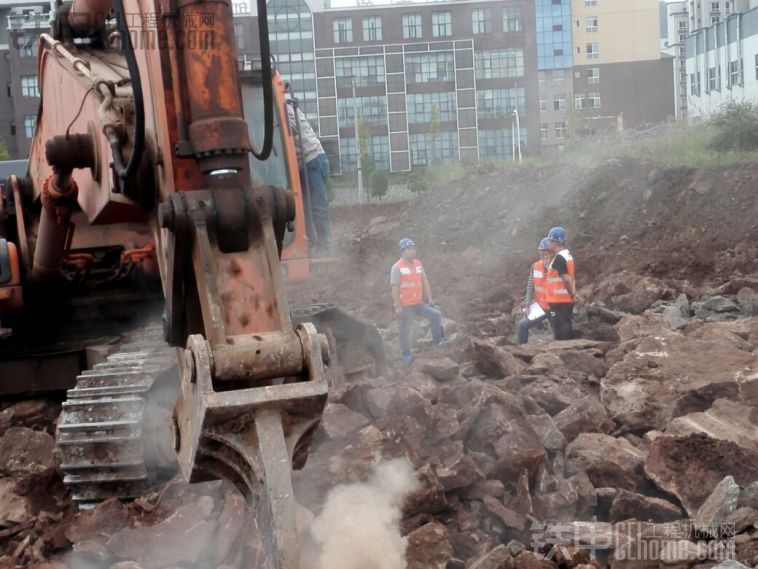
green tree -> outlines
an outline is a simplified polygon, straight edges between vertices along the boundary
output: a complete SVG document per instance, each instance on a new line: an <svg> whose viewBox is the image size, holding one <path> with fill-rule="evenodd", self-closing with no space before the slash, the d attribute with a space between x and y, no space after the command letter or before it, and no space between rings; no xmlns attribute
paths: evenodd
<svg viewBox="0 0 758 569"><path fill-rule="evenodd" d="M387 172L383 170L375 170L372 174L370 179L371 183L370 187L371 195L378 198L380 201L387 194L389 185L389 177Z"/></svg>
<svg viewBox="0 0 758 569"><path fill-rule="evenodd" d="M425 168L421 170L415 170L407 175L406 183L408 190L418 195L423 192L429 189L428 177L429 173Z"/></svg>
<svg viewBox="0 0 758 569"><path fill-rule="evenodd" d="M742 151L750 151L758 148L758 105L745 101L743 102L731 102L723 106L720 112L712 121L716 133L710 143L711 148L718 152L726 152L731 150Z"/></svg>
<svg viewBox="0 0 758 569"><path fill-rule="evenodd" d="M9 156L6 144L2 138L0 138L0 160L8 160Z"/></svg>

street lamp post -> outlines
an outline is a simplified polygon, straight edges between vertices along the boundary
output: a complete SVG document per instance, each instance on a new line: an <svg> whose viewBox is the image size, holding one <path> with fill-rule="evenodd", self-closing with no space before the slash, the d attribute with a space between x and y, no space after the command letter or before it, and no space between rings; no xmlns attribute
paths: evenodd
<svg viewBox="0 0 758 569"><path fill-rule="evenodd" d="M356 152L357 159L356 160L356 167L358 179L358 202L363 203L363 186L362 171L359 126L359 122L355 83L355 79L354 75L351 79L354 117L354 124Z"/></svg>

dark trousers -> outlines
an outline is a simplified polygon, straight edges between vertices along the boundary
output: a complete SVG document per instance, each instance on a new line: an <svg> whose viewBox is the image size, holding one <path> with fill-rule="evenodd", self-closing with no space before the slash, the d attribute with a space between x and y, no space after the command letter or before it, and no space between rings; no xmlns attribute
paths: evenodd
<svg viewBox="0 0 758 569"><path fill-rule="evenodd" d="M411 325L415 317L419 316L430 320L433 340L435 344L440 342L443 338L442 317L442 312L426 303L422 303L417 305L403 307L399 330L399 337L402 355L407 357L411 356L410 339L410 331Z"/></svg>
<svg viewBox="0 0 758 569"><path fill-rule="evenodd" d="M553 330L555 340L568 340L573 338L572 319L574 303L550 303L550 310L553 314L550 319Z"/></svg>
<svg viewBox="0 0 758 569"><path fill-rule="evenodd" d="M312 245L328 252L331 246L331 231L328 207L328 193L326 184L330 171L328 158L324 153L306 163L305 167L301 172L301 181L305 174L308 178L309 200L311 212L311 216L306 215L306 229L309 240Z"/></svg>
<svg viewBox="0 0 758 569"><path fill-rule="evenodd" d="M517 328L517 344L521 345L528 342L529 334L530 329L544 321L548 317L547 313L537 318L531 320L526 317L519 321Z"/></svg>

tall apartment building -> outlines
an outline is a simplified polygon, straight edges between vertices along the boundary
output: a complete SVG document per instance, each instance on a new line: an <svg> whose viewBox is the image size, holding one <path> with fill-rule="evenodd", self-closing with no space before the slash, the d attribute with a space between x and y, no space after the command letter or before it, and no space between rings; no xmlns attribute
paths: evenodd
<svg viewBox="0 0 758 569"><path fill-rule="evenodd" d="M712 26L712 25L724 20L732 14L746 11L753 8L758 7L758 0L686 0L689 23L690 30L696 30Z"/></svg>
<svg viewBox="0 0 758 569"><path fill-rule="evenodd" d="M451 162L509 158L516 110L519 116L523 153L539 152L539 122L534 2L523 0L488 0L330 9L314 14L320 137L338 172L355 169L357 149L354 111L356 107L369 130L371 151L377 166L403 172L434 161ZM352 100L353 83L357 101Z"/></svg>
<svg viewBox="0 0 758 569"><path fill-rule="evenodd" d="M40 99L39 94L36 61L38 38L41 33L48 30L50 17L50 2L11 0L0 5L0 82L5 88L1 96L4 100L0 107L0 138L6 146L11 159L26 158L34 132Z"/></svg>
<svg viewBox="0 0 758 569"><path fill-rule="evenodd" d="M686 0L665 3L666 18L665 25L665 40L663 52L674 58L674 92L676 104L676 119L686 118L688 105L685 42L689 32L689 17Z"/></svg>
<svg viewBox="0 0 758 569"><path fill-rule="evenodd" d="M675 116L673 65L673 58L660 54L660 16L658 0L572 0L574 84L574 105L577 128L590 132L606 131L621 128L634 128L667 120Z"/></svg>
<svg viewBox="0 0 758 569"><path fill-rule="evenodd" d="M689 103L688 116L692 119L708 119L718 112L723 106L731 101L758 101L758 7L744 12L737 13L707 28L700 29L686 39L686 71L688 75L688 99Z"/></svg>
<svg viewBox="0 0 758 569"><path fill-rule="evenodd" d="M537 56L540 118L540 137L543 148L564 144L567 135L566 122L566 110L573 94L573 81L572 62L573 58L571 0L535 0Z"/></svg>

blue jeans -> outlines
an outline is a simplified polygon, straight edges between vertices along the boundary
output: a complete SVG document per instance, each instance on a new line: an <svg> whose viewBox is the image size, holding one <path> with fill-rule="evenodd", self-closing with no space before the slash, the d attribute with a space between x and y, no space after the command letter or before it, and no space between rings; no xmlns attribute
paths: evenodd
<svg viewBox="0 0 758 569"><path fill-rule="evenodd" d="M545 314L533 320L530 320L526 317L519 321L517 328L517 344L521 345L528 342L529 332L530 328L535 326L539 324L545 320L549 316Z"/></svg>
<svg viewBox="0 0 758 569"><path fill-rule="evenodd" d="M325 153L320 155L306 163L304 170L308 178L309 190L309 200L311 212L311 216L306 215L306 230L311 244L323 250L329 250L331 246L331 232L328 205L328 195L326 183L330 173L329 161Z"/></svg>
<svg viewBox="0 0 758 569"><path fill-rule="evenodd" d="M431 324L432 335L434 343L438 343L443 339L442 318L442 312L426 303L422 303L417 305L403 307L400 325L399 334L401 351L403 356L407 357L411 356L410 341L410 328L415 316L420 316L429 320Z"/></svg>

